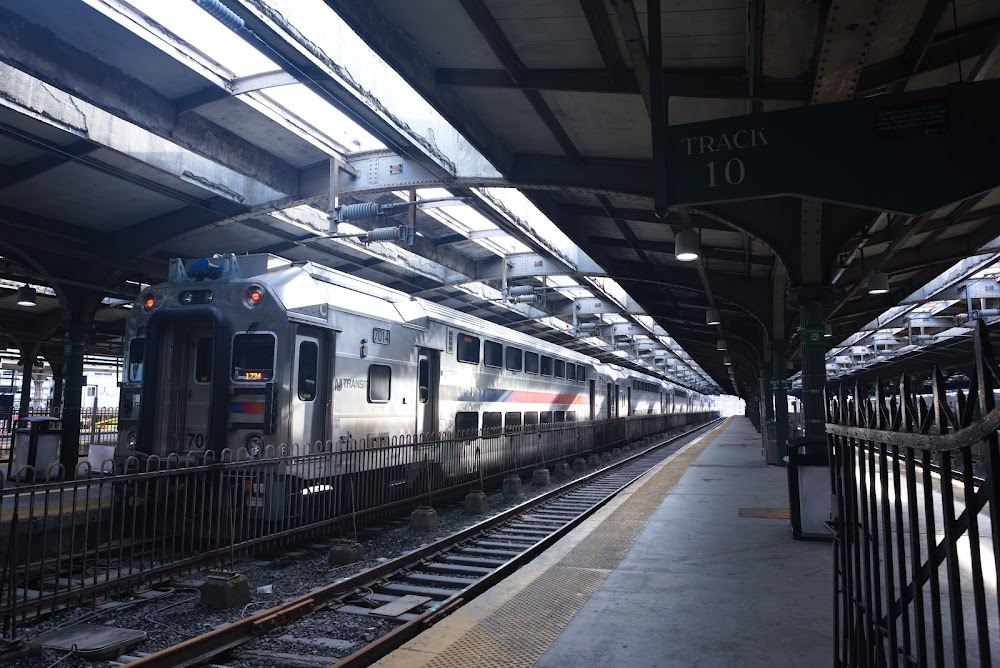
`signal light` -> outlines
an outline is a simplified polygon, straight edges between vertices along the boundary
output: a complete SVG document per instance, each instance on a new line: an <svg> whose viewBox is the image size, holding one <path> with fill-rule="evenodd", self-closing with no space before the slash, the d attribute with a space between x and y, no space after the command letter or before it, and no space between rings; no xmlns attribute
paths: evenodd
<svg viewBox="0 0 1000 668"><path fill-rule="evenodd" d="M151 295L147 295L143 301L143 305L146 310L152 309L155 304L155 298Z"/></svg>
<svg viewBox="0 0 1000 668"><path fill-rule="evenodd" d="M251 307L259 305L263 299L263 292L261 288L256 286L253 286L246 291L246 304Z"/></svg>

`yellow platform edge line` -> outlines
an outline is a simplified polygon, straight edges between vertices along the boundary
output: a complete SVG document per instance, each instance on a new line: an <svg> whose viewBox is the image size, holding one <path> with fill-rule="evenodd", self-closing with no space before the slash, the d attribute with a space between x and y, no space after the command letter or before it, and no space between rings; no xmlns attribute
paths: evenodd
<svg viewBox="0 0 1000 668"><path fill-rule="evenodd" d="M541 656L618 564L644 529L649 519L697 457L732 423L730 418L685 446L659 464L544 553L506 580L463 607L455 613L373 665L383 668L435 668L489 666L531 666Z"/></svg>

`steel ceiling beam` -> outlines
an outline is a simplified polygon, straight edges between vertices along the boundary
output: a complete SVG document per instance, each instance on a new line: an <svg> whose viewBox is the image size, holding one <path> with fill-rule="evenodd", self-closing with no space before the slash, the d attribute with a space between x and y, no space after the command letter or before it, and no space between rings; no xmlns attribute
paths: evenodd
<svg viewBox="0 0 1000 668"><path fill-rule="evenodd" d="M596 246L608 248L625 248L670 255L674 254L675 244L671 242L637 240L633 242L627 239L599 236L591 236L588 241ZM774 265L775 259L773 255L762 256L758 255L747 256L744 251L721 248L712 248L703 246L701 250L702 256L707 259L734 262L748 262L753 265L770 267ZM682 263L669 265L678 269L684 269L686 265ZM651 262L647 257L643 262Z"/></svg>
<svg viewBox="0 0 1000 668"><path fill-rule="evenodd" d="M627 85L635 80L627 70L627 65L619 51L617 38L606 10L604 0L579 0L581 6L606 68L603 79L614 87Z"/></svg>
<svg viewBox="0 0 1000 668"><path fill-rule="evenodd" d="M924 53L918 68L915 72L911 64L902 56L863 69L856 90L866 94L883 89L897 81L907 80L915 75L954 65L957 53L964 59L988 54L1000 27L1000 18L961 28L957 31L935 37Z"/></svg>
<svg viewBox="0 0 1000 668"><path fill-rule="evenodd" d="M524 71L517 83L504 70L442 68L435 71L435 79L439 86L481 88L637 95L641 92L632 69L622 71L620 80L611 78L607 70L573 69L532 69ZM663 70L662 76L665 93L669 96L695 97L721 99L762 99L796 101L808 100L808 83L800 79L768 79L757 82L753 89L741 70L721 70Z"/></svg>
<svg viewBox="0 0 1000 668"><path fill-rule="evenodd" d="M936 29L946 11L952 5L952 0L928 0L917 26L902 56L902 60L910 69L912 73L917 72L924 57L933 42ZM908 79L900 79L889 84L886 90L887 93L898 93L904 91L909 81Z"/></svg>
<svg viewBox="0 0 1000 668"><path fill-rule="evenodd" d="M518 84L522 79L525 68L513 47L482 0L459 0L463 9L513 82ZM574 158L581 157L578 150L538 90L522 89L523 94L565 153Z"/></svg>

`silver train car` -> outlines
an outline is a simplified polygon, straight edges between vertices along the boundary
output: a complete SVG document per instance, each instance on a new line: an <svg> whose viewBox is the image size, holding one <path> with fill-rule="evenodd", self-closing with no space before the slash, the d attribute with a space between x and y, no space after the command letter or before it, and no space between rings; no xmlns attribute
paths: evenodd
<svg viewBox="0 0 1000 668"><path fill-rule="evenodd" d="M263 254L237 257L230 255L185 263L171 259L168 281L145 291L132 309L126 329L126 357L122 385L117 458L219 453L225 449L254 456L269 448L296 445L296 454L327 453L353 441L487 429L528 428L532 425L645 414L708 410L707 399L654 377L603 364L590 357L407 294L321 266Z"/></svg>

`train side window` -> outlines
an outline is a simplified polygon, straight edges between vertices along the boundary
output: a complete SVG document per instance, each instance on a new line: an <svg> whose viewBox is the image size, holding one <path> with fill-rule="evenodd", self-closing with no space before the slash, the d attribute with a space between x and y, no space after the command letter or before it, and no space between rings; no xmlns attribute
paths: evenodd
<svg viewBox="0 0 1000 668"><path fill-rule="evenodd" d="M539 422L539 416L538 412L534 411L527 412L527 410L524 414L524 424L526 427L532 425L537 425Z"/></svg>
<svg viewBox="0 0 1000 668"><path fill-rule="evenodd" d="M566 414L566 421L569 422L575 422L576 420L576 411L567 411Z"/></svg>
<svg viewBox="0 0 1000 668"><path fill-rule="evenodd" d="M502 344L497 342L486 340L484 343L484 353L483 360L485 366L500 368L503 362L503 348Z"/></svg>
<svg viewBox="0 0 1000 668"><path fill-rule="evenodd" d="M201 383L207 383L211 381L213 342L212 338L208 337L202 337L197 340L196 345L194 371L195 381Z"/></svg>
<svg viewBox="0 0 1000 668"><path fill-rule="evenodd" d="M389 401L391 392L391 367L385 365L373 364L369 366L368 377L368 403L386 403Z"/></svg>
<svg viewBox="0 0 1000 668"><path fill-rule="evenodd" d="M523 366L522 365L523 351L519 348L508 346L506 350L506 369L513 371L522 371Z"/></svg>
<svg viewBox="0 0 1000 668"><path fill-rule="evenodd" d="M522 417L520 412L507 412L505 415L505 425L508 431L518 431L522 424Z"/></svg>
<svg viewBox="0 0 1000 668"><path fill-rule="evenodd" d="M566 362L560 359L554 359L554 376L557 378L566 378Z"/></svg>
<svg viewBox="0 0 1000 668"><path fill-rule="evenodd" d="M477 431L479 427L479 417L477 412L457 412L455 420L455 430L456 434L468 435L469 433Z"/></svg>
<svg viewBox="0 0 1000 668"><path fill-rule="evenodd" d="M298 377L298 398L303 401L313 401L316 395L317 385L317 375L318 345L312 341L301 341L299 348Z"/></svg>
<svg viewBox="0 0 1000 668"><path fill-rule="evenodd" d="M552 376L553 370L553 361L552 357L543 355L541 357L541 375L546 376Z"/></svg>
<svg viewBox="0 0 1000 668"><path fill-rule="evenodd" d="M428 402L429 398L430 376L430 363L428 359L424 357L419 360L418 379L419 402L423 404Z"/></svg>
<svg viewBox="0 0 1000 668"><path fill-rule="evenodd" d="M575 381L576 379L576 365L573 363L566 363L566 376L568 380Z"/></svg>
<svg viewBox="0 0 1000 668"><path fill-rule="evenodd" d="M525 361L524 367L525 373L534 374L539 374L539 356L537 353L529 352L525 352L524 363Z"/></svg>
<svg viewBox="0 0 1000 668"><path fill-rule="evenodd" d="M542 424L547 424L552 422L553 416L553 411L543 411L539 413L539 422Z"/></svg>
<svg viewBox="0 0 1000 668"><path fill-rule="evenodd" d="M275 345L275 339L272 334L254 333L236 334L233 339L232 366L232 376L234 380L253 381L270 381L273 377Z"/></svg>
<svg viewBox="0 0 1000 668"><path fill-rule="evenodd" d="M129 347L128 356L129 361L128 366L128 378L130 382L140 382L142 379L144 356L144 338L140 337L132 340Z"/></svg>
<svg viewBox="0 0 1000 668"><path fill-rule="evenodd" d="M502 429L502 412L484 412L482 426L484 433L488 431L497 432Z"/></svg>
<svg viewBox="0 0 1000 668"><path fill-rule="evenodd" d="M480 339L467 334L459 334L457 338L458 339L457 354L457 361L466 363L478 364L480 359Z"/></svg>
<svg viewBox="0 0 1000 668"><path fill-rule="evenodd" d="M566 421L566 415L565 411L554 411L553 416L553 421L557 423L561 423Z"/></svg>

